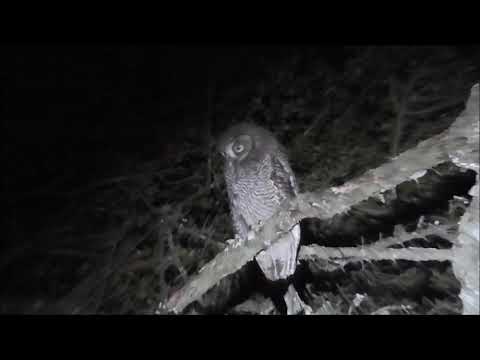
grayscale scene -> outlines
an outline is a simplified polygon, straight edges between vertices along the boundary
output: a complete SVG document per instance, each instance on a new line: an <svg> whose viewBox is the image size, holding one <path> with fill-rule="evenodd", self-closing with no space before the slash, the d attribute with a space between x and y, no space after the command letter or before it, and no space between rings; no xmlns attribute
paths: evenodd
<svg viewBox="0 0 480 360"><path fill-rule="evenodd" d="M1 71L3 232L0 242L0 314L125 315L479 315L479 138L480 46L331 45L313 44L172 44L140 43L22 43L5 45Z"/></svg>

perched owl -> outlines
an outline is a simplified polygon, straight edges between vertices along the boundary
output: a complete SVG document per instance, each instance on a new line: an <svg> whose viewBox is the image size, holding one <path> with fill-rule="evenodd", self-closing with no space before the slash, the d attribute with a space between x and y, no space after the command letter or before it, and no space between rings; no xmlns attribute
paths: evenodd
<svg viewBox="0 0 480 360"><path fill-rule="evenodd" d="M220 136L217 146L219 152L225 157L225 165L224 172L230 207L235 232L237 237L246 241L250 239L253 233L252 229L262 224L278 211L282 203L296 196L298 192L298 187L285 150L282 146L269 131L253 124L242 123L233 126ZM286 279L295 272L297 252L300 240L300 228L298 224L289 233L271 247L260 253L256 256L256 260L268 280L274 281ZM284 297L288 314L297 313L305 308L294 288L290 285Z"/></svg>

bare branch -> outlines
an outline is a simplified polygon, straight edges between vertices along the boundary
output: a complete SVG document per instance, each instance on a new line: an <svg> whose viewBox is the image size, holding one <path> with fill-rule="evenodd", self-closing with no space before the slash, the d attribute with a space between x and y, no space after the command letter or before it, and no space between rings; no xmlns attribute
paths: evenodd
<svg viewBox="0 0 480 360"><path fill-rule="evenodd" d="M349 247L335 248L325 247L314 244L314 245L301 247L299 257L302 260L307 260L311 258L322 259L322 260L335 259L347 260L347 262L382 260L399 260L422 261L448 261L452 260L454 254L451 249L413 248L392 249L390 248L381 248L373 246L357 247Z"/></svg>
<svg viewBox="0 0 480 360"><path fill-rule="evenodd" d="M416 72L412 73L407 82L403 87L403 96L398 93L398 90L400 86L399 82L393 76L389 81L389 91L394 107L396 114L394 121L394 124L392 132L392 139L391 152L392 156L398 155L400 142L403 132L403 128L404 116L406 115L408 104L410 94L418 80L427 75L429 72L426 67L422 66Z"/></svg>
<svg viewBox="0 0 480 360"><path fill-rule="evenodd" d="M459 98L453 98L448 101L442 102L439 103L426 108L424 108L417 110L408 110L408 108L405 112L405 115L410 116L415 115L415 116L427 114L431 113L448 108L448 107L456 105L459 105L463 100Z"/></svg>
<svg viewBox="0 0 480 360"><path fill-rule="evenodd" d="M169 231L167 235L167 238L168 244L171 250L174 262L178 269L183 280L186 281L187 277L188 277L187 272L184 268L176 250L175 251L176 247L173 241L173 236L171 231Z"/></svg>

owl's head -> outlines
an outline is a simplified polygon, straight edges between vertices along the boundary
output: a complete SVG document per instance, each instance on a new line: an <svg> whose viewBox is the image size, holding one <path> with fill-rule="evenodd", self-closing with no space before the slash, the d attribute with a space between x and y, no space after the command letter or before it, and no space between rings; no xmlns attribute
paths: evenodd
<svg viewBox="0 0 480 360"><path fill-rule="evenodd" d="M256 125L248 123L240 123L231 127L220 136L217 143L217 148L227 161L240 162L247 160L258 160L266 154L280 150L280 144L276 141L274 136L267 130Z"/></svg>

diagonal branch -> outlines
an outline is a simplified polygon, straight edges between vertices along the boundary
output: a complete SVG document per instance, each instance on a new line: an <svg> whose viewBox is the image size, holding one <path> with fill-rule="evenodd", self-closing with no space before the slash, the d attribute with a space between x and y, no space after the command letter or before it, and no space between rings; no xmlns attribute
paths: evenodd
<svg viewBox="0 0 480 360"><path fill-rule="evenodd" d="M437 103L431 106L426 108L422 108L418 110L414 110L408 109L405 110L404 114L408 116L417 115L415 116L421 115L430 114L440 110L442 110L452 106L461 104L462 100L459 98L453 98L446 101Z"/></svg>

